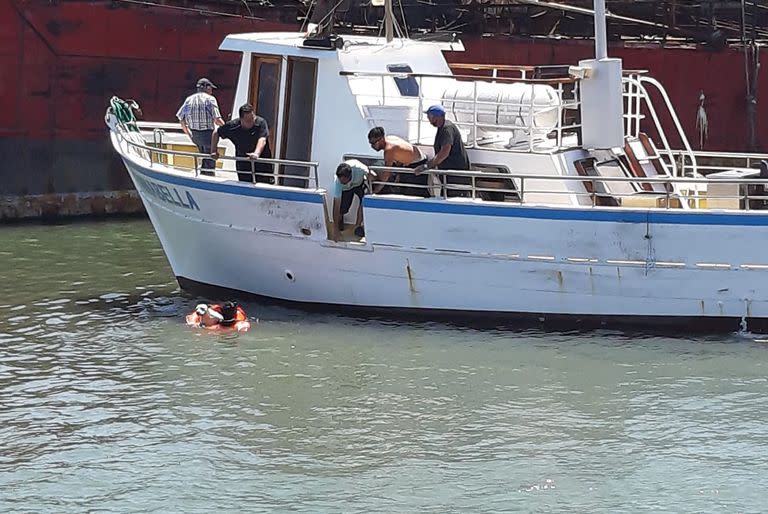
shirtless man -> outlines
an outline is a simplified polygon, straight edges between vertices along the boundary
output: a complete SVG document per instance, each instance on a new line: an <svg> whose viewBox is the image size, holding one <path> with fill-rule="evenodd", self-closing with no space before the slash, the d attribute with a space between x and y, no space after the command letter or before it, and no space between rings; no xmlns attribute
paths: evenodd
<svg viewBox="0 0 768 514"><path fill-rule="evenodd" d="M368 132L368 140L371 147L375 150L384 152L385 167L403 167L415 169L428 161L418 147L414 146L398 136L386 135L383 127L375 127ZM399 187L403 194L418 196L429 197L428 182L428 176L422 175L401 174L394 177L392 172L379 172L378 174L381 182L407 184L411 184L424 187ZM392 185L381 183L373 186L373 194L390 194L398 192Z"/></svg>

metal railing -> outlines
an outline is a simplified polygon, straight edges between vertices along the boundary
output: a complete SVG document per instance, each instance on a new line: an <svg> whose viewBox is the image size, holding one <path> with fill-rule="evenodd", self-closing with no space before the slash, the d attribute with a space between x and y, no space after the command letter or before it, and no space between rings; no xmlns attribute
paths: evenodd
<svg viewBox="0 0 768 514"><path fill-rule="evenodd" d="M712 173L725 171L736 170L742 171L747 170L754 170L756 165L763 161L768 161L768 154L752 153L723 152L701 151L693 150L693 153L696 159L697 164L696 171L700 174L706 176ZM659 154L664 154L667 158L677 160L684 176L692 173L692 171L686 164L686 158L687 153L682 150L659 150Z"/></svg>
<svg viewBox="0 0 768 514"><path fill-rule="evenodd" d="M468 133L466 143L468 147L483 147L489 143L488 139L480 136L480 132L491 132L499 138L503 133L511 135L504 145L493 147L498 150L519 151L522 143L528 152L544 152L576 146L567 144L563 135L580 130L580 123L566 121L566 113L570 111L577 112L580 108L579 81L570 77L546 79L532 79L525 76L524 67L519 67L524 76L519 78L497 77L480 80L475 76L462 75L349 71L343 71L339 74L346 77L378 79L378 91L355 94L359 98L369 97L377 102L376 107L408 107L416 109L416 119L410 116L399 121L415 125L415 134L399 134L412 143L422 144L422 128L427 122L423 113L426 106L437 103L444 104L452 122ZM528 101L520 102L488 101L478 97L478 83L523 83L531 86ZM472 98L451 98L424 96L424 80L439 80L451 85L473 83ZM412 78L416 80L419 92L418 96L387 95L387 89L397 88L389 82L397 78ZM535 85L547 85L553 87L557 100L543 106L536 103ZM497 118L504 117L520 120L522 124L486 123L479 121L480 117L489 115L495 111ZM554 111L556 122L551 126L535 126L539 118ZM367 114L366 120L378 125L383 121ZM471 117L471 121L461 120L455 113ZM516 138L518 133L524 134L523 139ZM572 120L578 120L578 115L574 115ZM456 110L457 103L463 106ZM520 111L516 116L514 110Z"/></svg>
<svg viewBox="0 0 768 514"><path fill-rule="evenodd" d="M163 144L181 144L194 145L190 142L178 143L168 143L163 140L163 129L155 128L152 134L154 144L147 144L143 134L134 132L145 140L143 144L126 137L124 133L115 132L127 152L131 151L138 156L149 160L150 166L161 165L177 170L193 172L195 177L206 176L215 176L217 171L251 175L251 183L269 183L285 187L297 187L301 189L319 189L318 162L299 161L284 159L273 159L263 158L255 159L244 157L219 156L215 158L211 155L185 151L162 148ZM206 160L235 162L234 169L204 168L201 164ZM184 166L177 163L168 164L168 156L192 159L192 166ZM290 173L287 168L303 168L307 170L307 174L300 174ZM246 162L250 164L250 170L237 170L237 162ZM255 169L260 163L270 167L272 171L264 171ZM289 182L296 181L304 185L294 186ZM146 129L148 124L142 124Z"/></svg>
<svg viewBox="0 0 768 514"><path fill-rule="evenodd" d="M519 204L532 202L531 195L546 195L571 197L560 202L550 202L545 205L573 205L570 199L576 199L579 205L595 207L634 208L657 208L668 209L683 208L685 204L701 205L702 201L727 201L738 206L735 210L765 210L768 215L768 179L708 179L704 177L613 177L566 175L545 175L449 170L429 170L423 174L438 178L433 184L422 185L412 183L410 178L405 181L391 180L384 182L369 176L369 195L379 184L396 190L383 195L394 194L423 198L425 189L433 199L461 198ZM610 185L618 183L631 184L637 186L644 184L664 184L663 192L649 192L623 193L612 191ZM370 166L375 173L388 172L398 177L415 175L414 169L379 166ZM728 195L705 193L700 185L734 185L737 193ZM557 189L553 188L539 189L532 187L531 182L575 183L576 188ZM702 210L730 208L719 207L698 208ZM679 194L677 190L684 190L689 194ZM489 187L494 180L498 186ZM464 183L451 182L458 180Z"/></svg>

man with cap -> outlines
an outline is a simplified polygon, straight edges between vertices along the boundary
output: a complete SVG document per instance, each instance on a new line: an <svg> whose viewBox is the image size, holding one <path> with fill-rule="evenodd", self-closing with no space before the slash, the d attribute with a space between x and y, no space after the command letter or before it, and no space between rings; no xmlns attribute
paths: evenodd
<svg viewBox="0 0 768 514"><path fill-rule="evenodd" d="M211 155L211 139L214 127L224 125L216 99L212 93L216 87L208 78L201 78L196 83L197 92L187 97L176 115L180 122L182 129L197 147L200 153ZM202 173L213 175L215 166L215 161L211 159L203 159L202 168L209 171Z"/></svg>
<svg viewBox="0 0 768 514"><path fill-rule="evenodd" d="M442 105L432 105L425 112L431 125L438 128L433 145L435 156L416 171L422 173L427 170L435 168L443 170L470 170L470 164L460 131L453 122L445 119L446 111ZM455 184L470 185L472 180L468 177L461 177L446 175L446 184ZM466 196L466 192L453 190L448 187L447 196Z"/></svg>

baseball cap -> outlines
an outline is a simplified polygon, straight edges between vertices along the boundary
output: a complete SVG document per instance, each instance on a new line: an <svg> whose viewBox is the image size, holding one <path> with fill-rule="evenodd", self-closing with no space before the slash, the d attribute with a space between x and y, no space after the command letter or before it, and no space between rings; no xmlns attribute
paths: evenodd
<svg viewBox="0 0 768 514"><path fill-rule="evenodd" d="M203 315L207 312L208 308L209 307L205 304L198 304L195 309L195 312L199 315Z"/></svg>
<svg viewBox="0 0 768 514"><path fill-rule="evenodd" d="M197 82L196 86L199 88L206 87L218 88L208 79L206 78L200 78Z"/></svg>
<svg viewBox="0 0 768 514"><path fill-rule="evenodd" d="M423 111L427 114L429 114L434 116L443 117L445 116L446 112L443 106L438 104L439 105L433 105L429 107L426 111Z"/></svg>

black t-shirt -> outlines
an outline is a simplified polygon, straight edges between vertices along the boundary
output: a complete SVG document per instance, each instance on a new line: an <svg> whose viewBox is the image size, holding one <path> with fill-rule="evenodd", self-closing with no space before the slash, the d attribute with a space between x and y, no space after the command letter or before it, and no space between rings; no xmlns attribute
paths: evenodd
<svg viewBox="0 0 768 514"><path fill-rule="evenodd" d="M438 129L435 137L434 146L435 155L437 154L444 145L451 145L451 149L448 156L438 167L439 169L456 170L470 170L470 165L469 160L463 143L459 129L449 120L445 120L443 126Z"/></svg>
<svg viewBox="0 0 768 514"><path fill-rule="evenodd" d="M244 128L240 123L240 119L236 118L229 121L216 130L220 138L231 140L235 147L237 157L244 157L255 150L258 141L262 136L268 139L265 147L261 154L261 158L271 158L272 156L268 138L269 134L268 126L266 120L259 116L255 116L255 124L249 129ZM250 164L240 160L237 164L237 170L251 170Z"/></svg>

